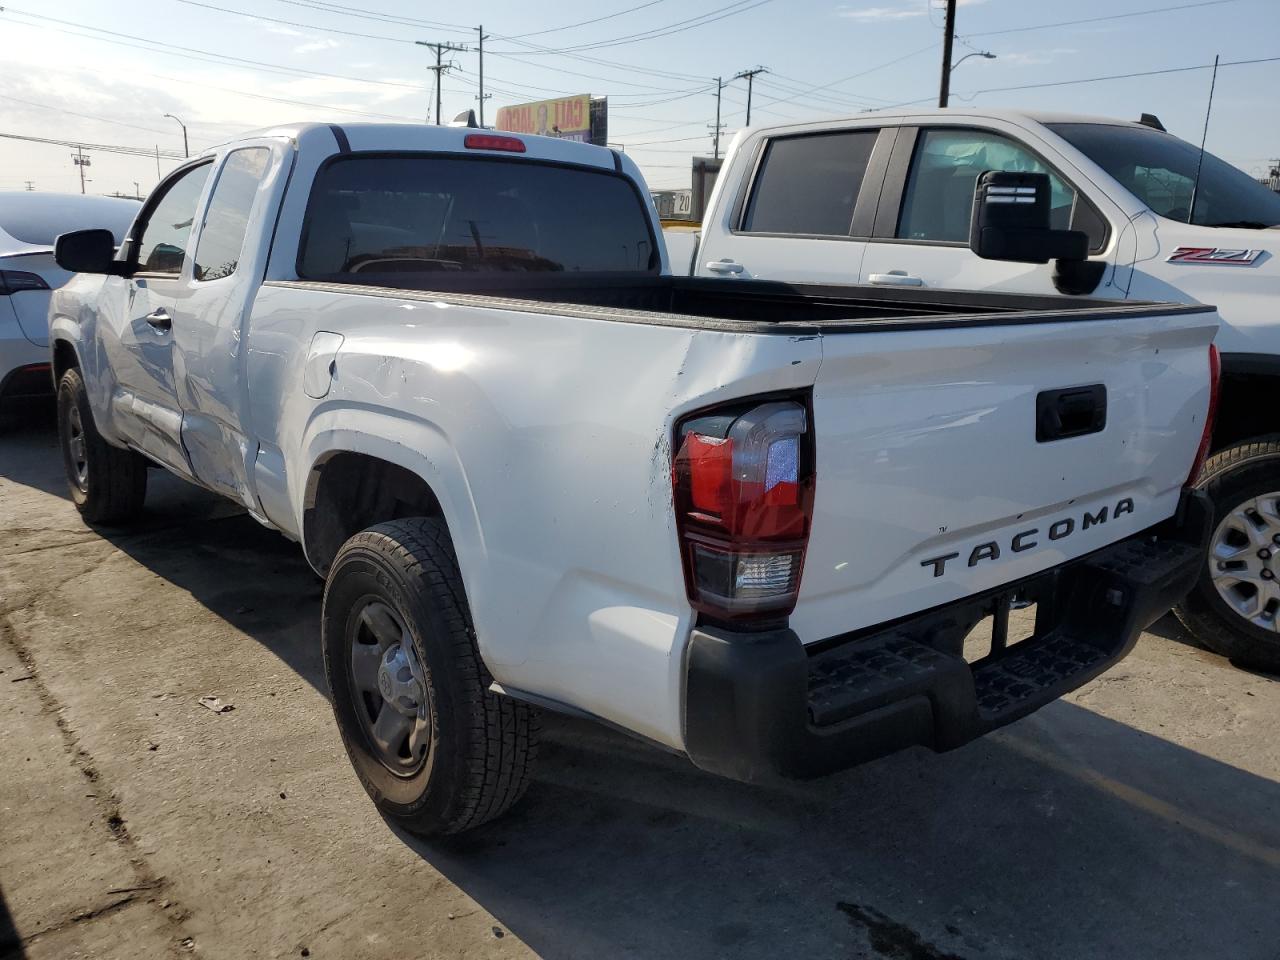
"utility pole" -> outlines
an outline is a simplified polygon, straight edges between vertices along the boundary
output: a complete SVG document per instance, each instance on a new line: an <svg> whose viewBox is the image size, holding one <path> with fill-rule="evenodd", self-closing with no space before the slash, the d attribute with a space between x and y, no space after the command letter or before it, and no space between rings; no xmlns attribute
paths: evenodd
<svg viewBox="0 0 1280 960"><path fill-rule="evenodd" d="M82 196L86 191L85 187L86 181L85 172L85 168L91 165L90 158L84 155L82 147L77 146L77 153L72 155L74 164L79 168L80 182Z"/></svg>
<svg viewBox="0 0 1280 960"><path fill-rule="evenodd" d="M946 9L939 100L939 107L944 108L948 106L949 100L950 78L952 67L952 56L955 27L957 0L946 0Z"/></svg>
<svg viewBox="0 0 1280 960"><path fill-rule="evenodd" d="M135 193L134 195L136 199L142 199L139 182L133 181L135 188Z"/></svg>
<svg viewBox="0 0 1280 960"><path fill-rule="evenodd" d="M484 34L483 24L477 28L479 39L479 97L479 124L480 128L485 128L484 113L485 100L492 96L492 94L486 95L484 91L484 42L488 37Z"/></svg>
<svg viewBox="0 0 1280 960"><path fill-rule="evenodd" d="M753 83L754 76L761 73L768 72L767 69L761 66L756 66L758 67L740 72L733 77L734 80L746 78L748 82L748 91L745 126L749 126L751 122L751 110Z"/></svg>
<svg viewBox="0 0 1280 960"><path fill-rule="evenodd" d="M719 159L719 151L720 137L724 126L721 121L721 98L723 86L723 82L721 76L716 78L717 85L716 98L716 120L713 128L714 142L713 157Z"/></svg>
<svg viewBox="0 0 1280 960"><path fill-rule="evenodd" d="M436 125L441 125L441 92L443 74L456 65L452 62L442 63L443 52L465 52L466 48L464 46L451 43L434 43L422 41L416 41L416 43L434 50L436 55L436 64L427 68L435 73L436 101Z"/></svg>
<svg viewBox="0 0 1280 960"><path fill-rule="evenodd" d="M24 181L26 190L28 192L34 192L34 181L27 180Z"/></svg>

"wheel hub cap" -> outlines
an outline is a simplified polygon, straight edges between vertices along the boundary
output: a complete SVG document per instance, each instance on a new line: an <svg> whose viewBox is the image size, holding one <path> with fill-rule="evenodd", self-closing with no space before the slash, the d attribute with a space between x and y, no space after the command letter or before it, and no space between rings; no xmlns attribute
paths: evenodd
<svg viewBox="0 0 1280 960"><path fill-rule="evenodd" d="M87 490L88 471L86 445L81 417L78 407L72 405L69 412L67 438L68 455L74 474L74 480L82 491Z"/></svg>
<svg viewBox="0 0 1280 960"><path fill-rule="evenodd" d="M1214 533L1209 554L1210 572L1215 587L1222 600L1241 617L1260 628L1280 633L1280 559L1276 555L1280 539L1280 490L1241 503L1222 519Z"/></svg>
<svg viewBox="0 0 1280 960"><path fill-rule="evenodd" d="M378 687L384 701L394 709L407 716L416 716L423 700L421 684L411 663L411 656L402 644L396 643L387 649L381 660L378 677Z"/></svg>
<svg viewBox="0 0 1280 960"><path fill-rule="evenodd" d="M411 636L398 615L383 601L370 599L362 605L350 620L351 683L355 709L370 745L381 763L398 776L411 776L425 764L431 738L431 714L430 691L425 672L416 655Z"/></svg>

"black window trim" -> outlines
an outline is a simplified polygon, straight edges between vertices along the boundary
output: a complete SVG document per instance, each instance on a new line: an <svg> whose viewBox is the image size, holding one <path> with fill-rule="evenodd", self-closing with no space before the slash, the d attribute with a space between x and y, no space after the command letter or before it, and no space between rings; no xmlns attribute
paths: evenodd
<svg viewBox="0 0 1280 960"><path fill-rule="evenodd" d="M121 248L126 254L124 262L127 276L131 278L140 278L158 280L179 280L188 261L193 255L193 251L184 251L183 265L177 273L137 270L137 257L139 250L139 241L149 225L152 213L179 180L199 167L213 164L215 156L204 156L177 168L161 181L134 222ZM193 213L192 235L196 233ZM199 199L197 199L197 212L199 209Z"/></svg>
<svg viewBox="0 0 1280 960"><path fill-rule="evenodd" d="M730 235L743 237L785 239L807 239L842 242L847 241L864 242L871 237L871 227L883 187L898 128L892 126L868 124L791 133L762 137L753 150L749 174L740 185L730 217ZM751 200L758 189L767 150L776 141L847 133L872 133L876 136L859 189L847 234L789 233L747 230L744 226Z"/></svg>
<svg viewBox="0 0 1280 960"><path fill-rule="evenodd" d="M249 143L232 148L223 155L214 180L209 190L209 200L204 209L198 232L194 231L197 240L190 254L192 261L192 281L198 283L211 283L234 277L239 267L239 259L232 272L220 277L205 279L196 275L197 258L200 244L203 240L209 211L215 198L218 187L220 185L228 163L235 154L250 150L266 150L268 154L268 162L264 176L271 171L272 147L265 143ZM249 225L247 217L245 233L241 240L241 255L248 237ZM258 182L260 188L263 181L261 178Z"/></svg>
<svg viewBox="0 0 1280 960"><path fill-rule="evenodd" d="M1075 223L1077 205L1082 199L1103 226L1103 233L1099 243L1090 247L1089 256L1096 256L1106 249L1112 237L1112 224L1087 194L1039 151L1022 139L1004 130L984 124L952 121L918 122L899 126L900 134L894 148L875 221L872 242L942 247L967 248L968 242L901 238L896 235L906 197L906 188L913 164L920 132L926 130L980 131L1004 138L1032 155L1075 193L1070 222Z"/></svg>
<svg viewBox="0 0 1280 960"><path fill-rule="evenodd" d="M651 214L651 200L642 193L636 180L617 170L588 164L532 158L513 154L499 155L477 153L473 154L446 150L364 150L333 153L323 161L312 176L305 207L293 266L295 278L317 282L353 282L334 279L354 274L331 274L324 277L308 277L302 270L302 259L306 244L318 184L322 175L332 165L357 159L465 159L471 161L516 164L530 164L583 171L622 180L629 186L639 206L649 235L650 249L650 268L639 275L656 276L662 273L660 250Z"/></svg>

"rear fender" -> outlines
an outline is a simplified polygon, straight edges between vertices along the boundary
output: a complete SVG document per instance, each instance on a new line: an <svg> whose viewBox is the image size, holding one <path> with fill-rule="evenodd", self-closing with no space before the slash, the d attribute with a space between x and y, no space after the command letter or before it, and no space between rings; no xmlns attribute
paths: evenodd
<svg viewBox="0 0 1280 960"><path fill-rule="evenodd" d="M422 479L438 500L443 517L449 529L481 641L481 653L485 653L484 632L479 628L483 607L483 583L477 572L485 568L486 548L468 478L448 438L436 425L387 410L321 405L309 424L301 448L300 463L288 465L290 501L294 506L295 530L304 531L303 514L314 498L320 473L325 463L336 453L358 453L397 465Z"/></svg>

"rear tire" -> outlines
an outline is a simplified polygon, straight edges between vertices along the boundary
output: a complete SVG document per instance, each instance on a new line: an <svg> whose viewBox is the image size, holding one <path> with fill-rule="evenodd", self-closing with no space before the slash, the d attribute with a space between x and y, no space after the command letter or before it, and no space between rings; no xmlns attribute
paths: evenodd
<svg viewBox="0 0 1280 960"><path fill-rule="evenodd" d="M91 524L120 525L134 519L141 513L146 495L147 461L132 451L115 447L105 441L97 429L89 403L86 388L78 369L72 368L64 373L58 385L57 414L59 437L71 498L84 519Z"/></svg>
<svg viewBox="0 0 1280 960"><path fill-rule="evenodd" d="M1280 434L1254 439L1223 450L1209 459L1196 486L1208 493L1214 504L1213 532L1206 562L1193 590L1175 610L1180 620L1205 646L1231 659L1237 665L1280 673Z"/></svg>
<svg viewBox="0 0 1280 960"><path fill-rule="evenodd" d="M436 519L416 518L383 523L353 536L338 552L327 577L322 616L322 639L326 675L339 731L356 774L382 814L409 832L424 836L461 833L502 815L525 793L536 758L539 723L534 708L488 691L492 678L481 660L453 548L444 525Z"/></svg>

